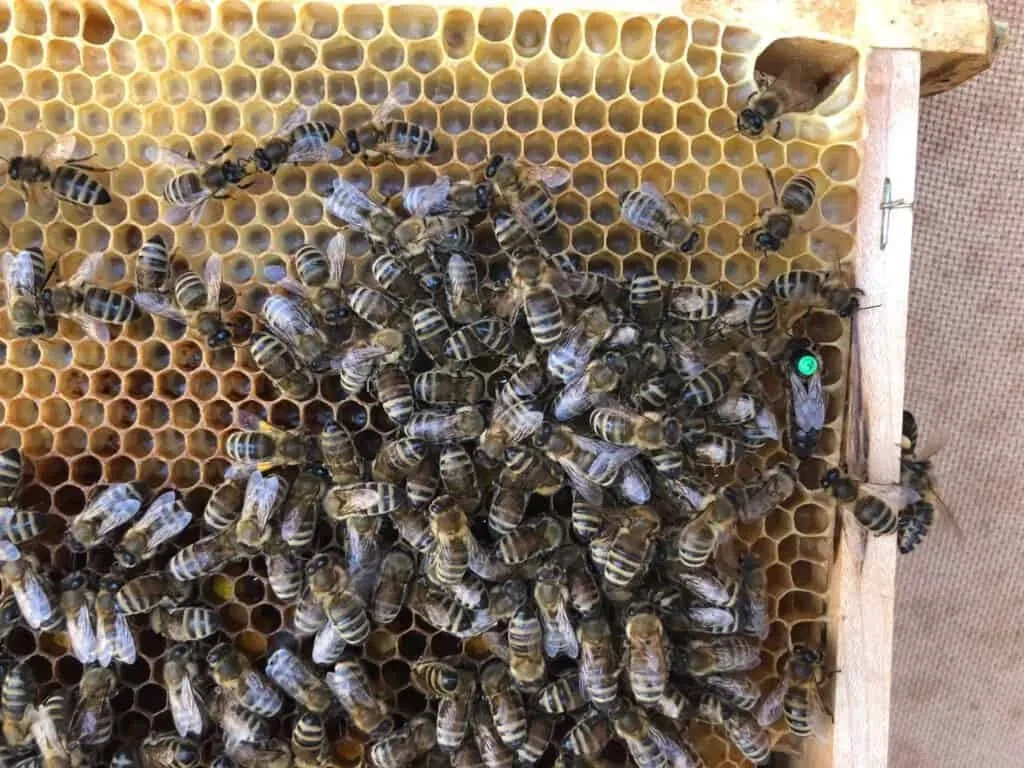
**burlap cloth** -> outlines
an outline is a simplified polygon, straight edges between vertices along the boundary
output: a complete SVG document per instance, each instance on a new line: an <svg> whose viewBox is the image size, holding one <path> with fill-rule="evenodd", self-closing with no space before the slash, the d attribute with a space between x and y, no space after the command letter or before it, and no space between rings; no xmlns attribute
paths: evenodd
<svg viewBox="0 0 1024 768"><path fill-rule="evenodd" d="M934 534L920 551L900 559L897 585L890 763L894 768L1024 767L1024 0L992 0L993 16L1011 22L1011 37L991 70L961 88L922 102L909 324L907 401L925 432L944 431L950 440L936 460L942 492L964 530L963 539L947 529Z"/></svg>

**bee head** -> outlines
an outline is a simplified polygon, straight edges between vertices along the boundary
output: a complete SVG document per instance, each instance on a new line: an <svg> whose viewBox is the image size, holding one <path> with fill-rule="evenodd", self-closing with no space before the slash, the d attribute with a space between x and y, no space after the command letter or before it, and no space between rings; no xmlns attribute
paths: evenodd
<svg viewBox="0 0 1024 768"><path fill-rule="evenodd" d="M19 157L15 157L7 161L7 170L9 177L13 180L19 180L22 176L22 168L23 158Z"/></svg>
<svg viewBox="0 0 1024 768"><path fill-rule="evenodd" d="M495 154L491 159L485 169L485 178L490 179L494 178L498 170L504 162L504 157L499 154Z"/></svg>
<svg viewBox="0 0 1024 768"><path fill-rule="evenodd" d="M764 117L754 109L748 107L740 111L737 117L737 130L741 133L749 137L758 137L764 132L765 124Z"/></svg>
<svg viewBox="0 0 1024 768"><path fill-rule="evenodd" d="M838 468L832 468L824 474L821 480L822 487L828 489L842 479L842 474Z"/></svg>
<svg viewBox="0 0 1024 768"><path fill-rule="evenodd" d="M350 317L350 312L347 306L340 305L324 311L324 319L327 324L332 325L337 325L341 324Z"/></svg>
<svg viewBox="0 0 1024 768"><path fill-rule="evenodd" d="M191 766L197 764L199 757L199 753L196 745L190 742L182 742L176 747L174 758L176 765L187 766Z"/></svg>
<svg viewBox="0 0 1024 768"><path fill-rule="evenodd" d="M136 567L140 563L136 554L125 548L118 548L115 552L115 558L120 565L126 569L131 569Z"/></svg>
<svg viewBox="0 0 1024 768"><path fill-rule="evenodd" d="M486 211L490 208L493 201L494 193L493 184L488 181L477 184L475 188L475 199L477 208L482 211Z"/></svg>
<svg viewBox="0 0 1024 768"><path fill-rule="evenodd" d="M837 311L838 316L841 318L845 318L849 317L859 308L860 304L858 297L855 295L851 295L846 301L841 304Z"/></svg>
<svg viewBox="0 0 1024 768"><path fill-rule="evenodd" d="M320 571L329 565L330 559L327 554L320 554L315 557L307 564L306 569L307 575L311 575Z"/></svg>
<svg viewBox="0 0 1024 768"><path fill-rule="evenodd" d="M271 171L273 168L273 164L265 148L259 147L253 153L252 160L260 171L267 172Z"/></svg>
<svg viewBox="0 0 1024 768"><path fill-rule="evenodd" d="M75 590L80 589L85 586L86 581L84 573L79 572L74 572L65 577L62 581L60 586L64 590Z"/></svg>
<svg viewBox="0 0 1024 768"><path fill-rule="evenodd" d="M361 151L361 145L358 134L358 130L351 129L345 132L345 141L348 151L353 155L358 155Z"/></svg>
<svg viewBox="0 0 1024 768"><path fill-rule="evenodd" d="M695 229L683 244L680 249L683 253L689 253L696 249L700 241L700 235Z"/></svg>
<svg viewBox="0 0 1024 768"><path fill-rule="evenodd" d="M230 646L226 643L221 643L209 651L206 658L208 664L213 665L217 664L228 656L230 652Z"/></svg>
<svg viewBox="0 0 1024 768"><path fill-rule="evenodd" d="M775 235L765 230L761 230L754 236L754 245L756 250L764 252L777 252L781 247L782 243Z"/></svg>

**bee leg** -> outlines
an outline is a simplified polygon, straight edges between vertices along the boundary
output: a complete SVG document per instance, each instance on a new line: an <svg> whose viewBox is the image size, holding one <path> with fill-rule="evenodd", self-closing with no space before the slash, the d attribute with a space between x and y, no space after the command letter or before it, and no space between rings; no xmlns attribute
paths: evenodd
<svg viewBox="0 0 1024 768"><path fill-rule="evenodd" d="M779 138L781 130L781 121L776 121L775 129L773 133L773 137L777 139Z"/></svg>
<svg viewBox="0 0 1024 768"><path fill-rule="evenodd" d="M231 144L226 145L214 155L211 159L212 162L222 157L226 154L233 148Z"/></svg>

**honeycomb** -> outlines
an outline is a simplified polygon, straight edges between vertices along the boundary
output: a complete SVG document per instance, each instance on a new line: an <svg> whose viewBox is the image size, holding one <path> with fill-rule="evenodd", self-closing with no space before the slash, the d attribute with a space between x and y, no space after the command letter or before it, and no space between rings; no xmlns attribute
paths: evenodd
<svg viewBox="0 0 1024 768"><path fill-rule="evenodd" d="M862 120L859 72L812 116L783 121L781 135L754 141L735 133L735 114L753 90L754 59L781 31L725 26L713 20L612 13L226 0L215 2L21 0L0 5L0 156L38 153L53 134L76 133L79 154L95 153L94 163L114 168L106 181L114 202L94 210L65 205L52 220L36 218L16 183L0 186L0 248L42 247L66 277L87 253L107 254L99 283L131 293L135 254L146 239L160 233L197 269L209 253L224 253L225 281L237 295L232 320L255 314L268 294L266 274L306 239L324 244L338 229L325 217L323 199L339 175L386 199L445 173L456 179L477 177L492 153L571 167L572 184L556 198L564 243L592 270L619 277L651 270L662 278L743 288L793 268L830 269L853 254ZM301 403L279 396L242 347L215 355L162 319L141 318L103 346L62 318L58 337L46 342L14 338L7 314L0 313L0 449L20 447L27 462L22 505L74 517L94 484L139 480L154 488L178 487L196 518L228 466L222 444L239 411L249 410L284 428L318 430L331 417L348 426L362 455L370 458L395 427L368 394L344 398L336 376L323 377L316 397ZM316 118L349 128L367 119L376 103L402 83L414 97L404 117L436 131L442 149L427 162L368 166L347 157L339 164L284 168L229 199L210 202L200 226L165 224L161 190L172 172L151 162L159 146L211 156L228 142L247 155L300 103ZM822 465L839 460L848 351L846 329L835 316L815 312L807 324L825 359L828 416L818 455L800 466L801 485L785 506L739 533L766 566L774 620L755 679L766 689L776 680L789 643L822 639L835 513L818 486ZM201 593L220 613L227 636L259 664L277 646L294 646L284 609L267 587L265 562L260 557L208 579ZM409 662L426 654L481 653L404 611L394 623L373 632L364 652L368 670L391 690L392 704L406 716L423 710L425 699L409 685ZM166 642L140 623L138 662L121 668L117 732L128 740L173 727L159 676ZM666 253L619 219L618 194L651 180L706 233L706 247L691 258ZM779 184L797 172L809 172L818 186L818 199L782 252L759 259L744 249L741 236L771 199L763 165L772 168ZM34 634L19 626L5 640L6 653L30 663L44 691L77 683L82 672L61 634ZM73 555L57 530L45 535L38 555L54 570L110 567L109 551ZM737 766L745 763L720 732L699 730L701 751L708 765ZM362 744L344 736L336 749L343 766L359 764ZM781 451L744 461L739 473L746 477L783 456ZM497 250L492 233L481 229L477 238L485 258ZM195 525L178 540L183 546L199 537ZM783 392L767 392L781 408Z"/></svg>

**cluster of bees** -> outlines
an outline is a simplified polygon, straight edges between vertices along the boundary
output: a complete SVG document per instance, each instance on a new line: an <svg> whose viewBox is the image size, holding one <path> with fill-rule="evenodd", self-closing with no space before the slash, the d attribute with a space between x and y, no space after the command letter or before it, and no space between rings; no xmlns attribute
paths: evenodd
<svg viewBox="0 0 1024 768"><path fill-rule="evenodd" d="M332 420L320 432L286 431L245 415L223 445L234 464L197 521L173 488L154 496L140 483L117 483L98 490L65 527L71 551L112 550L111 570L51 574L32 553L32 540L60 518L17 506L22 469L17 450L0 454L1 631L61 632L85 670L79 685L40 697L28 663L0 663L3 766L36 766L332 766L339 721L367 738L366 758L377 768L448 764L462 768L504 768L554 760L564 765L608 764L615 743L641 768L691 768L705 764L687 732L693 718L721 728L737 750L756 765L769 761L775 722L801 738L828 728L818 690L829 676L820 647L792 646L777 684L764 693L751 678L771 623L763 568L734 535L737 526L761 521L795 492L798 462L814 454L826 419L825 361L803 327L811 310L848 318L859 306L859 293L834 272L795 270L735 294L643 273L621 280L578 270L570 254L549 251L543 238L558 226L552 192L569 182L569 173L498 156L476 180L441 179L403 194L404 216L341 179L326 201L326 211L347 226L327 243L304 243L274 278L254 333L240 343L223 316L220 259L210 256L202 273L176 268L168 244L156 237L144 244L135 262L136 291L131 296L93 284L102 256L89 256L70 279L52 286L42 251L31 248L3 257L4 293L12 326L21 338L53 335L58 317L73 317L100 340L144 311L177 319L212 350L239 345L287 398L310 399L323 376L337 376L347 396L369 391L394 425L376 455L363 456L345 426ZM180 170L163 191L171 221L199 220L206 204L287 163L335 160L347 152L368 159L417 160L438 150L430 130L396 116L397 93L335 147L336 126L296 113L248 159L227 159L228 147L208 164L165 150L158 159ZM276 648L261 668L222 639L219 613L203 602L198 584L234 561L262 558L274 597L294 608L288 629L295 643ZM917 454L917 424L907 415L902 482L886 487L860 482L837 466L821 482L871 533L897 535L902 552L914 549L933 523L935 495L929 460ZM479 666L462 656L416 660L411 680L430 702L430 713L404 719L358 660L371 631L392 624L404 610L467 642L484 643L492 659ZM135 630L144 623L172 642L160 669L175 729L128 745L115 736L116 671L137 658ZM111 198L62 137L39 156L12 158L6 172L35 198L47 191L75 206L103 205ZM703 234L651 185L621 194L622 219L675 252L699 249ZM752 251L777 251L815 199L814 180L802 173L788 180L747 237ZM737 118L740 132L755 136L787 109L783 83L765 86ZM732 470L747 456L783 445L788 457L745 481ZM474 225L489 216L501 253L485 265L474 247ZM369 242L369 271L345 277L351 237ZM781 382L785 409L768 398L768 381ZM203 534L185 547L176 538L198 525ZM292 701L297 713L289 734L283 723Z"/></svg>

